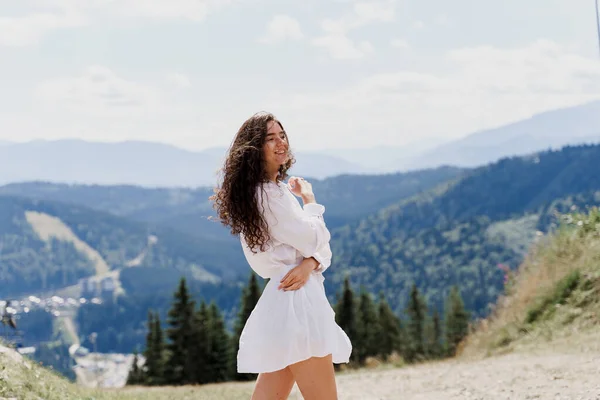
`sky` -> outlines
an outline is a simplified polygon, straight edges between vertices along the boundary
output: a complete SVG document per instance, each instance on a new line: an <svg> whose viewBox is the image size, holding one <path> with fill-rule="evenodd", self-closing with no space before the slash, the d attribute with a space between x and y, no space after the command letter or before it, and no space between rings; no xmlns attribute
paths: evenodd
<svg viewBox="0 0 600 400"><path fill-rule="evenodd" d="M504 125L547 110L578 105L600 98L600 58L593 1L586 0L377 0L369 1L337 0L0 0L0 141L76 138L94 141L140 140L167 143L192 150L229 145L241 123L257 111L271 111L281 120L296 150L314 150L405 145L413 142L453 140L482 129Z"/></svg>

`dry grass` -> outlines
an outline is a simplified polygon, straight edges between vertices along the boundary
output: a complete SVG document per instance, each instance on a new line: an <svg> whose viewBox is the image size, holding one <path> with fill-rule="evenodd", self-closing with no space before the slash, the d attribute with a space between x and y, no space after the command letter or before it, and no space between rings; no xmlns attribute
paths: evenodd
<svg viewBox="0 0 600 400"><path fill-rule="evenodd" d="M487 319L480 321L461 345L459 351L459 356L464 358L481 357L512 351L520 345L546 341L588 328L599 323L597 315L600 295L600 212L594 210L588 215L572 215L572 223L564 226L552 235L539 240L534 246L518 270L516 276L509 281L506 295L499 299L494 310Z"/></svg>

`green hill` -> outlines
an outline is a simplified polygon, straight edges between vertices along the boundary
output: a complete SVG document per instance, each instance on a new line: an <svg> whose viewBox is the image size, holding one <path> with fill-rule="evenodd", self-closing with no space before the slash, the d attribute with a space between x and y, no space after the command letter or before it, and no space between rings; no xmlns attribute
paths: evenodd
<svg viewBox="0 0 600 400"><path fill-rule="evenodd" d="M128 390L98 389L91 389L82 387L68 381L50 369L41 366L22 356L15 351L0 344L0 398L5 399L34 400L132 400L165 400L178 399L185 400L200 399L223 400L237 400L247 399L252 393L251 384L219 384L190 387L134 388Z"/></svg>
<svg viewBox="0 0 600 400"><path fill-rule="evenodd" d="M566 214L559 229L550 237L539 241L532 249L525 262L514 272L507 274L507 287L490 316L476 323L471 334L465 339L462 345L461 356L466 358L473 357L477 358L514 351L520 348L556 340L566 340L577 335L597 334L600 323L600 233L600 210L596 208L588 212L580 213Z"/></svg>
<svg viewBox="0 0 600 400"><path fill-rule="evenodd" d="M334 263L326 276L325 285L333 303L345 275L349 273L353 287L363 286L372 293L383 291L396 313L402 313L411 287L414 282L431 307L440 310L452 284L459 286L466 306L476 318L486 316L504 289L502 263L513 269L521 263L530 245L542 233L551 231L555 225L555 211L564 212L574 206L583 207L600 203L600 177L595 172L600 155L600 146L578 146L521 157L506 158L496 163L468 171L449 168L414 173L377 176L343 176L315 182L315 190L328 209L327 218L332 221ZM99 305L90 304L80 308L77 318L82 333L101 328L102 351L131 351L144 335L145 310L152 308L164 314L179 273L191 277L192 291L196 297L215 298L227 317L234 315L239 298L240 284L249 272L238 243L213 221L211 226L222 234L216 237L194 224L194 216L205 219L209 212L208 189L184 190L145 189L130 187L73 186L38 183L28 183L3 188L29 195L30 201L6 196L5 221L16 221L10 241L26 240L37 245L27 255L41 261L29 264L29 275L40 274L40 265L54 266L53 285L77 281L78 276L94 273L99 266L77 252L76 242L58 242L72 260L53 264L37 255L45 245L20 215L30 209L56 217L84 243L97 252L112 269L119 269L122 286L129 296ZM124 268L148 247L148 235L156 235L158 241L135 268ZM26 257L15 251L24 247L16 243L10 257L3 250L2 258ZM189 225L177 228L178 217ZM78 201L90 203L88 208L73 203ZM109 326L102 322L108 319L115 321ZM69 264L65 271L55 266ZM44 196L55 201L40 200Z"/></svg>
<svg viewBox="0 0 600 400"><path fill-rule="evenodd" d="M139 267L172 271L173 275L186 276L193 280L215 282L246 276L246 267L240 247L216 240L195 238L168 227L149 226L144 223L83 207L63 203L6 196L0 196L0 274L3 284L0 288L0 297L5 298L54 290L76 284L80 278L113 271L131 270L126 273L135 275L134 280L152 281L152 275L148 271L134 268Z"/></svg>
<svg viewBox="0 0 600 400"><path fill-rule="evenodd" d="M384 291L390 303L397 312L402 312L411 287L415 283L430 305L440 310L450 287L455 284L459 286L467 307L477 316L485 316L503 289L503 277L498 265L505 264L514 269L521 263L525 251L539 232L546 232L553 228L555 212L567 210L574 205L582 207L600 204L600 176L594 172L600 159L600 146L579 146L544 152L526 157L507 158L493 164L473 170L460 179L444 184L425 194L412 197L336 230L333 235L334 267L326 283L330 291L339 286L345 275L349 274L353 285L361 285L373 293Z"/></svg>
<svg viewBox="0 0 600 400"><path fill-rule="evenodd" d="M600 210L596 208L584 213L567 214L558 230L539 239L517 271L508 274L506 294L500 298L492 315L476 324L472 332L462 344L457 358L446 363L437 361L430 365L406 366L400 370L385 364L378 368L338 374L340 393L348 393L351 387L354 395L371 396L375 385L386 385L391 393L397 389L399 381L425 376L434 376L438 395L452 389L465 396L465 381L483 380L472 387L483 390L489 387L494 389L494 398L519 396L538 391L526 390L535 382L541 382L546 394L553 396L558 388L542 384L549 379L568 379L568 383L560 384L562 388L571 387L574 377L561 375L554 365L543 368L536 381L519 375L521 370L508 375L508 368L514 369L514 362L500 357L485 360L485 364L472 362L472 358L479 359L521 349L533 343L538 348L550 349L560 339L569 340L570 347L584 347L581 341L597 336L600 316ZM0 345L0 396L4 398L35 399L94 399L101 400L124 399L191 399L195 398L226 399L245 399L250 395L254 382L171 387L131 387L123 389L87 389L71 384L51 371L21 357L14 351ZM577 361L592 377L587 387L593 387L593 358L578 356ZM526 359L520 366L530 367L549 359L531 357L532 353L523 352L517 355ZM427 378L405 388L405 394L422 395ZM560 391L570 399L581 393L581 381L577 381L573 390ZM498 379L513 383L502 391L498 390ZM566 354L558 352L553 356L562 360ZM360 389L350 383L361 379ZM503 365L505 369L494 369Z"/></svg>
<svg viewBox="0 0 600 400"><path fill-rule="evenodd" d="M26 182L0 186L0 194L19 196L41 200L49 200L86 207L154 225L168 226L180 231L204 238L233 240L225 229L213 221L208 221L208 217L214 215L211 203L207 200L212 193L212 188L156 188L152 189L127 185L112 186L92 185L76 185L42 182ZM327 222L332 227L342 225L394 203L402 199L428 190L436 185L461 175L464 171L458 168L445 167L430 170L382 175L346 175L320 180L311 180L318 198L327 208Z"/></svg>

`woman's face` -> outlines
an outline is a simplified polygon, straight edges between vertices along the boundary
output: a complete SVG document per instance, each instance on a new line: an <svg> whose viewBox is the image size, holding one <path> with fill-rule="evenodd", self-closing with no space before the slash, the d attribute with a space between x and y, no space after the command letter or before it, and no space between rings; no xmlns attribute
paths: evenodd
<svg viewBox="0 0 600 400"><path fill-rule="evenodd" d="M278 122L274 121L269 121L267 127L267 133L263 149L264 160L265 160L267 171L270 173L276 173L281 165L285 164L288 160L288 148L289 146L286 133L283 130Z"/></svg>

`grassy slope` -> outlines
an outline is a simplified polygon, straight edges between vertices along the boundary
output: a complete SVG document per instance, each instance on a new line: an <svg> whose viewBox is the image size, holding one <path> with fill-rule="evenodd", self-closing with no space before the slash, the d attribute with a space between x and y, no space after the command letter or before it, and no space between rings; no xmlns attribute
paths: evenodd
<svg viewBox="0 0 600 400"><path fill-rule="evenodd" d="M217 400L225 400L248 399L252 393L253 383L230 383L223 385L207 385L199 387L169 387L155 388L135 387L124 390L105 389L101 390L84 388L71 383L48 369L41 367L28 359L24 358L13 350L0 345L0 398L16 398L20 400L84 400L114 400L118 399L129 400L140 400L144 399L159 400L164 400L176 398L180 400L206 398Z"/></svg>
<svg viewBox="0 0 600 400"><path fill-rule="evenodd" d="M547 345L547 341L573 337L574 333L591 334L600 327L600 232L600 210L595 209L588 214L577 214L554 235L540 239L518 271L518 276L509 281L506 297L501 298L494 313L487 319L482 321L462 345L460 358L483 357L521 349L533 344ZM158 400L175 398L180 399L208 398L213 399L247 399L252 392L253 382L219 384L194 387L169 387L155 388L135 387L117 390L101 390L85 389L69 383L51 372L28 361L23 362L15 352L0 347L0 397L15 397L21 399L126 399L145 399Z"/></svg>
<svg viewBox="0 0 600 400"><path fill-rule="evenodd" d="M592 333L600 328L600 210L593 209L588 213L579 213L565 216L565 224L551 236L539 240L515 275L509 279L506 295L500 298L493 313L486 319L479 322L462 346L461 357L479 357L500 354L554 341Z"/></svg>

